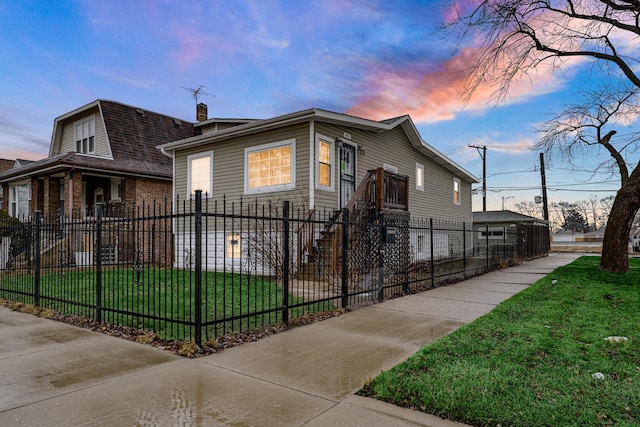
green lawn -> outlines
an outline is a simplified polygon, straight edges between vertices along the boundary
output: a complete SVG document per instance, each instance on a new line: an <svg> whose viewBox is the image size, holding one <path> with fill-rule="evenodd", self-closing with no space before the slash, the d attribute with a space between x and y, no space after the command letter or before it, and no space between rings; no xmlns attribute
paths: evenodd
<svg viewBox="0 0 640 427"><path fill-rule="evenodd" d="M138 273L128 269L104 269L101 276L102 286L102 320L109 323L154 331L167 340L193 340L194 327L185 323L170 322L162 319L174 319L190 322L195 321L195 273L187 270L173 270L145 269ZM216 338L225 334L254 329L281 322L283 290L275 281L267 277L253 276L215 272L205 272L202 277L203 321L212 323L206 329L206 339ZM94 270L67 270L63 275L55 273L46 273L41 276L41 295L40 306L53 309L62 313L95 318L96 288L97 277ZM0 278L0 289L33 293L33 279L32 275L16 276L7 275ZM327 311L335 308L329 302L291 309L289 317L294 318L310 312ZM0 297L32 304L33 299L0 290ZM289 294L289 306L304 302ZM113 310L126 311L118 314Z"/></svg>
<svg viewBox="0 0 640 427"><path fill-rule="evenodd" d="M477 426L565 426L638 425L640 421L640 260L630 259L631 273L615 274L598 271L599 257L581 257L570 265L564 266L503 303L490 313L423 348L405 362L381 374L361 390L360 394ZM604 339L611 336L623 336L629 338L627 342L613 343ZM601 373L605 379L594 378L595 373Z"/></svg>

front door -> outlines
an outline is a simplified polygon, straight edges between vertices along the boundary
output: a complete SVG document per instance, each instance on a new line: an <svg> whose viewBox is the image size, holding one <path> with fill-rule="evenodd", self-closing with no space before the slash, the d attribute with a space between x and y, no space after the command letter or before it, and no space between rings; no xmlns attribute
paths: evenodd
<svg viewBox="0 0 640 427"><path fill-rule="evenodd" d="M340 206L344 207L355 191L356 185L356 148L354 145L343 142L340 148Z"/></svg>

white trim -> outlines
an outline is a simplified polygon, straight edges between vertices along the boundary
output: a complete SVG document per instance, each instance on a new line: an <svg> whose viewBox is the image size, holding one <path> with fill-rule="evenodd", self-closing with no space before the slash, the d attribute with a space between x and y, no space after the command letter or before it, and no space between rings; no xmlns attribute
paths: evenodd
<svg viewBox="0 0 640 427"><path fill-rule="evenodd" d="M169 151L193 147L205 143L220 141L244 135L249 135L266 130L280 128L293 124L314 120L335 125L344 125L349 127L377 132L391 130L398 126L402 127L413 147L453 173L463 176L465 180L472 183L479 182L478 178L468 172L421 139L417 129L408 115L402 116L388 122L379 122L319 109L308 109L268 119L251 121L243 125L234 126L216 133L209 133L167 143L157 146Z"/></svg>
<svg viewBox="0 0 640 427"><path fill-rule="evenodd" d="M420 163L416 163L415 180L416 182L415 187L417 191L424 191L425 178L424 169L424 165Z"/></svg>
<svg viewBox="0 0 640 427"><path fill-rule="evenodd" d="M333 139L320 134L316 134L315 141L315 147L317 155L317 159L315 166L315 175L316 183L315 188L324 191L335 192L335 178L336 174L335 167L335 142ZM329 161L330 169L330 186L320 185L320 169L319 165L320 151L320 143L321 141L329 144L330 148L330 157Z"/></svg>
<svg viewBox="0 0 640 427"><path fill-rule="evenodd" d="M84 119L73 122L74 136L74 149L75 153L92 155L96 154L96 147L97 143L96 138L96 123L95 114ZM84 129L86 124L88 129Z"/></svg>
<svg viewBox="0 0 640 427"><path fill-rule="evenodd" d="M213 198L213 184L214 154L213 150L207 151L189 155L187 157L187 199L193 198L194 192L191 187L192 176L191 165L192 161L200 158L209 157L210 161L209 178L209 192L203 192L203 198Z"/></svg>
<svg viewBox="0 0 640 427"><path fill-rule="evenodd" d="M296 180L296 141L294 138L286 140L244 148L244 195L254 194L258 194L274 192L291 190L295 188ZM290 182L286 184L282 184L255 188L250 188L249 177L249 171L248 158L249 154L256 152L268 150L289 145L290 149Z"/></svg>
<svg viewBox="0 0 640 427"><path fill-rule="evenodd" d="M22 180L20 181L14 182L9 185L9 196L8 194L9 203L7 209L11 217L24 218L31 216L31 207L32 193L31 180ZM28 193L27 200L23 200L19 197L20 195L19 187L28 187ZM26 212L23 212L20 208L20 203L23 203L26 202Z"/></svg>

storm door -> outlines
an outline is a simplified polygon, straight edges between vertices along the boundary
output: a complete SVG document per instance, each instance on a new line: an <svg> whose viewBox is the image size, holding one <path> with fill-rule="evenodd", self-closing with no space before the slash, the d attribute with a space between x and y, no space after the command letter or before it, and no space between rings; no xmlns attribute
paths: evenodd
<svg viewBox="0 0 640 427"><path fill-rule="evenodd" d="M340 147L340 206L344 207L355 191L356 187L356 146L343 142Z"/></svg>

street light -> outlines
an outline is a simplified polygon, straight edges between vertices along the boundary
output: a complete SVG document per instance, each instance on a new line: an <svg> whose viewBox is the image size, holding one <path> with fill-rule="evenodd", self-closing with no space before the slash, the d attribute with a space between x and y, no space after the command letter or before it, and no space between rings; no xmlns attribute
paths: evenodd
<svg viewBox="0 0 640 427"><path fill-rule="evenodd" d="M510 196L504 197L503 195L502 200L502 209L504 212L505 208L505 201L511 198L513 198L516 196Z"/></svg>

